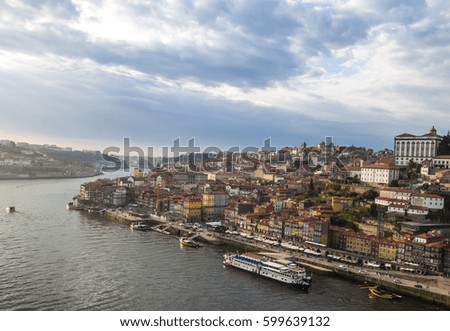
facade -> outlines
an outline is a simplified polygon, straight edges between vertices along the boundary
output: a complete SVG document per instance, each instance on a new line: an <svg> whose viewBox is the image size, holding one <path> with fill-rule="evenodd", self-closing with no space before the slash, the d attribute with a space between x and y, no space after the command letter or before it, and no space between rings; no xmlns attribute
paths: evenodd
<svg viewBox="0 0 450 331"><path fill-rule="evenodd" d="M388 164L371 164L361 168L361 182L376 184L390 184L394 180L398 180L400 174L399 170L396 166Z"/></svg>
<svg viewBox="0 0 450 331"><path fill-rule="evenodd" d="M111 204L111 198L113 193L117 188L113 182L105 180L98 180L94 182L85 183L80 186L80 193L78 198L78 202L82 204Z"/></svg>
<svg viewBox="0 0 450 331"><path fill-rule="evenodd" d="M441 236L431 233L424 233L400 242L397 257L397 262L416 272L425 273L431 273L443 271L445 251L448 245Z"/></svg>
<svg viewBox="0 0 450 331"><path fill-rule="evenodd" d="M334 212L339 212L345 209L349 208L353 206L353 200L352 198L338 197L332 197L332 207Z"/></svg>
<svg viewBox="0 0 450 331"><path fill-rule="evenodd" d="M127 200L127 189L124 187L118 187L112 194L112 205L117 207L126 205Z"/></svg>
<svg viewBox="0 0 450 331"><path fill-rule="evenodd" d="M437 154L439 146L443 139L443 137L438 135L436 130L433 126L429 133L419 136L407 133L399 135L394 138L394 147L395 165L406 167L411 160L419 164L427 160L432 160Z"/></svg>
<svg viewBox="0 0 450 331"><path fill-rule="evenodd" d="M291 219L283 221L284 224L283 229L283 238L288 241L296 243L308 241L313 242L319 244L328 245L329 233L329 222L321 218L311 217L307 217L305 218L301 218Z"/></svg>
<svg viewBox="0 0 450 331"><path fill-rule="evenodd" d="M417 206L427 208L431 210L442 210L444 207L444 197L438 195L432 194L412 194L411 199L411 205L413 206Z"/></svg>
<svg viewBox="0 0 450 331"><path fill-rule="evenodd" d="M392 212L405 213L411 215L427 215L431 211L443 210L444 206L444 197L433 194L425 194L415 193L411 190L395 188L384 188L380 190L380 196L374 200L377 205L386 206L388 212Z"/></svg>
<svg viewBox="0 0 450 331"><path fill-rule="evenodd" d="M200 222L201 220L202 208L202 198L200 197L195 196L193 197L189 197L184 200L184 208L185 212L186 222L191 223Z"/></svg>
<svg viewBox="0 0 450 331"><path fill-rule="evenodd" d="M213 192L209 193L203 193L202 212L202 217L205 222L220 221L224 220L225 214L225 207L227 207L229 202L229 194L226 192Z"/></svg>
<svg viewBox="0 0 450 331"><path fill-rule="evenodd" d="M441 155L433 158L432 163L433 161L433 167L439 169L450 169L450 155Z"/></svg>

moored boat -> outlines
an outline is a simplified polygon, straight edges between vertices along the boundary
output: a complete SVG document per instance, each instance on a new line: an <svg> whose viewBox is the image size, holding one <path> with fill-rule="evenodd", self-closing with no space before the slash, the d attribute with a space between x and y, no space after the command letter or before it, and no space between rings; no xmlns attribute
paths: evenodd
<svg viewBox="0 0 450 331"><path fill-rule="evenodd" d="M390 291L383 287L379 286L375 286L371 287L368 287L369 291L371 296L376 297L387 300L399 299L403 297L402 296Z"/></svg>
<svg viewBox="0 0 450 331"><path fill-rule="evenodd" d="M223 262L224 266L231 266L243 270L290 285L306 289L311 285L311 276L307 276L305 268L299 266L294 263L282 263L278 261L274 261L266 257L251 253L246 253L241 255L228 253L224 255Z"/></svg>
<svg viewBox="0 0 450 331"><path fill-rule="evenodd" d="M180 244L181 244L185 246L197 248L200 247L200 244L187 237L180 237L179 240Z"/></svg>
<svg viewBox="0 0 450 331"><path fill-rule="evenodd" d="M73 202L69 202L66 206L67 209L70 210L83 210L83 207L75 204Z"/></svg>
<svg viewBox="0 0 450 331"><path fill-rule="evenodd" d="M132 230L147 231L151 229L150 226L145 223L141 222L134 222L130 224L130 226Z"/></svg>

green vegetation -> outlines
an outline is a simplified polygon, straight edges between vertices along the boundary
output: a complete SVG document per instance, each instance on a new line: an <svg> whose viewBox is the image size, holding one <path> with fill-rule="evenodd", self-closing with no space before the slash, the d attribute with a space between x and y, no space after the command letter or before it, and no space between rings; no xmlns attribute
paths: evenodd
<svg viewBox="0 0 450 331"><path fill-rule="evenodd" d="M371 189L363 193L362 196L366 201L374 201L379 195L379 193L375 190Z"/></svg>
<svg viewBox="0 0 450 331"><path fill-rule="evenodd" d="M356 223L352 222L340 217L341 216L334 215L336 216L331 216L330 221L331 225L347 228L352 229L357 232L359 232L359 229Z"/></svg>
<svg viewBox="0 0 450 331"><path fill-rule="evenodd" d="M348 222L360 222L362 221L364 217L369 217L370 215L370 208L364 207L351 207L353 208L348 208L342 211L335 213L335 216L340 219L342 219Z"/></svg>

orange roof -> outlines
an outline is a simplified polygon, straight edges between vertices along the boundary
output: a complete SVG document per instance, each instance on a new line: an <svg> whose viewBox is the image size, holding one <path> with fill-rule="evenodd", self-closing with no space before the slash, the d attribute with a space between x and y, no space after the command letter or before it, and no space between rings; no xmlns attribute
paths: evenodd
<svg viewBox="0 0 450 331"><path fill-rule="evenodd" d="M424 194L416 193L411 195L417 197L432 198L439 198L444 199L444 197L434 194Z"/></svg>
<svg viewBox="0 0 450 331"><path fill-rule="evenodd" d="M372 164L364 166L363 165L362 169L366 168L371 169L383 169L394 170L398 169L398 167L388 164Z"/></svg>
<svg viewBox="0 0 450 331"><path fill-rule="evenodd" d="M388 191L395 192L408 193L412 193L413 191L409 189L405 189L397 188L386 187L386 188L381 189L381 191Z"/></svg>

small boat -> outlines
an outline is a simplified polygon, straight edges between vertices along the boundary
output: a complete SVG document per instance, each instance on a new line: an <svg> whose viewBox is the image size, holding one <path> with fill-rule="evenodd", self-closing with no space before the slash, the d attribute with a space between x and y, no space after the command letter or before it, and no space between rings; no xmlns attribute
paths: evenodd
<svg viewBox="0 0 450 331"><path fill-rule="evenodd" d="M181 244L185 246L197 248L200 247L200 244L187 237L180 237L179 240L180 244Z"/></svg>
<svg viewBox="0 0 450 331"><path fill-rule="evenodd" d="M147 231L151 229L150 226L142 222L134 222L130 224L130 226L132 230Z"/></svg>
<svg viewBox="0 0 450 331"><path fill-rule="evenodd" d="M7 208L6 206L5 211L9 213L14 213L16 211L15 206L10 206L8 207Z"/></svg>
<svg viewBox="0 0 450 331"><path fill-rule="evenodd" d="M70 210L83 210L83 207L76 205L72 202L69 202L66 206L67 209Z"/></svg>
<svg viewBox="0 0 450 331"><path fill-rule="evenodd" d="M387 300L400 299L402 298L402 296L390 291L383 287L379 286L374 286L372 287L368 287L370 294L372 297L376 297Z"/></svg>

